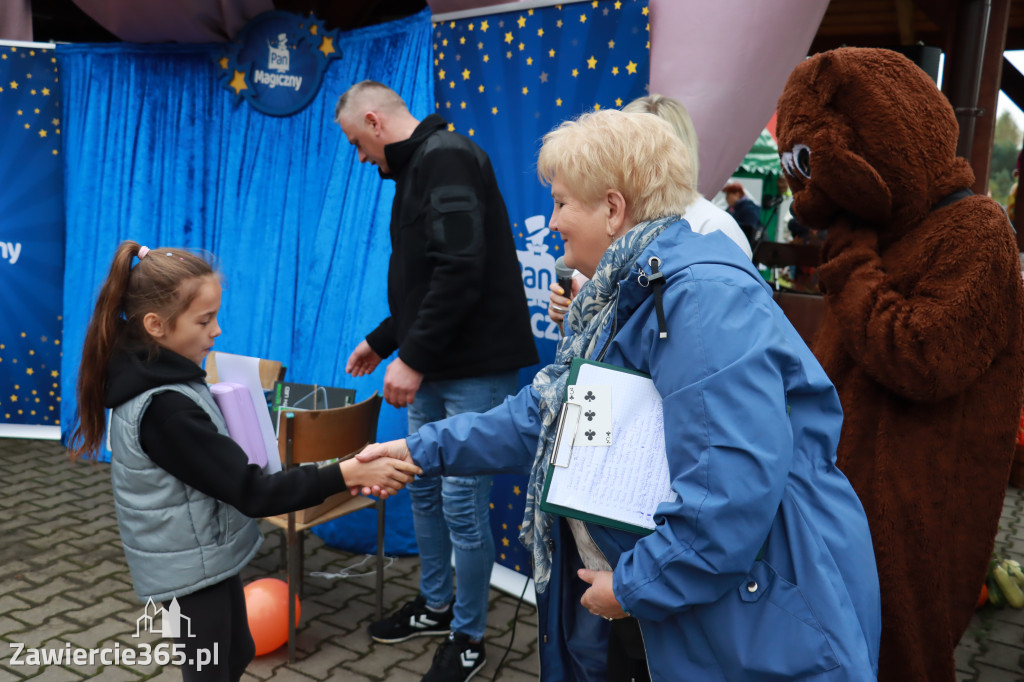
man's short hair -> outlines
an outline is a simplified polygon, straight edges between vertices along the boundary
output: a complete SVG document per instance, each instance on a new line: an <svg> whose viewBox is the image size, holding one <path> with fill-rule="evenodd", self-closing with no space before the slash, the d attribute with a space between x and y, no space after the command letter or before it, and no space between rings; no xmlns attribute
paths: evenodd
<svg viewBox="0 0 1024 682"><path fill-rule="evenodd" d="M556 179L577 199L589 203L596 201L609 189L618 190L626 200L629 216L637 222L673 215L682 215L696 197L696 180L693 176L687 150L668 122L654 115L646 113L628 113L610 109L584 114L575 120L567 121L545 135L538 159L538 175L543 183L549 184Z"/></svg>
<svg viewBox="0 0 1024 682"><path fill-rule="evenodd" d="M358 101L365 106L367 110L373 110L389 112L407 110L406 104L400 95L389 87L379 82L371 80L363 80L352 85L339 98L336 106L334 120L340 123L340 119L345 110L354 103Z"/></svg>

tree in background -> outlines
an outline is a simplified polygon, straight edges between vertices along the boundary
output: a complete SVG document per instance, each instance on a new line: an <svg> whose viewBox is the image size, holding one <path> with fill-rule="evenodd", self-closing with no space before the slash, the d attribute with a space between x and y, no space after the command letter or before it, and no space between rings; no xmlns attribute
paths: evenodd
<svg viewBox="0 0 1024 682"><path fill-rule="evenodd" d="M1015 180L1012 174L1015 168L1017 156L1021 149L1022 137L1022 132L1009 112L1004 111L998 118L996 122L990 168L990 178L989 187L992 198L1005 206L1007 202L1009 191Z"/></svg>

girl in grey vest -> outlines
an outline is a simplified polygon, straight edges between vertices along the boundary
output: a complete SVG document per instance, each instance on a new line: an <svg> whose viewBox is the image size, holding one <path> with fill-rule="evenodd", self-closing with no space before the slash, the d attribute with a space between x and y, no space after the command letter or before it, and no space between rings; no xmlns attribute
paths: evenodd
<svg viewBox="0 0 1024 682"><path fill-rule="evenodd" d="M371 467L351 459L334 466L297 468L271 475L265 474L228 435L226 424L206 385L201 364L221 332L217 319L222 290L217 275L207 260L183 250L163 247L153 251L127 240L119 246L87 330L77 386L79 417L71 439L71 457L95 455L104 435L104 408L111 408L110 431L112 485L119 529L134 587L141 600L162 601L168 609L177 603L182 629L174 647L174 662L180 662L185 680L239 680L254 653L239 573L263 542L255 519L316 505L335 492L379 484L391 495L412 479L418 468L395 460L380 460L388 465Z"/></svg>

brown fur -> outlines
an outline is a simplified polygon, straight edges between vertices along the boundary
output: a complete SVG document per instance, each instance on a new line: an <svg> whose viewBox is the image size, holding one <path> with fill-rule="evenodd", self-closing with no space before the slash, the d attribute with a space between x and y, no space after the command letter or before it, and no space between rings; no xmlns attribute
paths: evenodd
<svg viewBox="0 0 1024 682"><path fill-rule="evenodd" d="M778 104L779 151L788 152L799 144L810 146L810 179L797 172L788 173L797 215L809 227L829 230L818 275L826 301L825 318L813 345L815 354L838 389L845 415L837 460L862 500L871 526L882 591L883 630L878 679L889 682L954 680L953 651L970 620L990 558L1009 474L1024 385L1024 295L1016 246L1005 214L993 200L975 195L933 211L937 201L974 181L967 161L954 157L958 131L952 108L930 79L909 60L890 50L842 48L810 58L793 71Z"/></svg>

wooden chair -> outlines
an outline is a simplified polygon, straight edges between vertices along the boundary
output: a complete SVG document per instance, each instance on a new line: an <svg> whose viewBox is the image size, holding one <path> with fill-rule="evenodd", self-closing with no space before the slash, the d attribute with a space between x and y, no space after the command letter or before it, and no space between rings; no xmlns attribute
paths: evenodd
<svg viewBox="0 0 1024 682"><path fill-rule="evenodd" d="M312 463L334 458L342 459L353 456L376 439L377 424L382 399L376 392L369 398L356 404L338 408L318 410L285 410L281 415L278 444L284 470L305 463ZM376 506L377 514L376 595L376 615L378 620L383 617L383 593L385 506L383 500L353 495L346 491L333 496L320 505L306 510L265 518L268 522L284 530L286 538L286 562L289 590L289 661L295 661L295 597L302 593L303 557L303 533L309 528L361 509Z"/></svg>

